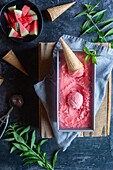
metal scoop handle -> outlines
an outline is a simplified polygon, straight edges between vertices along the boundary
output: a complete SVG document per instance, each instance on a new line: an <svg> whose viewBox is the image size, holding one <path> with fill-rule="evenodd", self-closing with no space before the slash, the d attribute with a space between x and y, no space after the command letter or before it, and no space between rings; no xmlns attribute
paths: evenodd
<svg viewBox="0 0 113 170"><path fill-rule="evenodd" d="M0 136L0 140L4 134L6 129L8 125L10 114L12 111L14 107L11 107L7 114L3 117L5 117L1 125L2 127L2 125L5 121L6 120L5 126Z"/></svg>

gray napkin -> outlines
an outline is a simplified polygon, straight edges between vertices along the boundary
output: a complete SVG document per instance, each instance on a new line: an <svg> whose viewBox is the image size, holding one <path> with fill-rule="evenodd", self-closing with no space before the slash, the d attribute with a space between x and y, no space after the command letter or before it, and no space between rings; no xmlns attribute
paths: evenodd
<svg viewBox="0 0 113 170"><path fill-rule="evenodd" d="M53 54L53 66L52 73L51 73L44 78L45 79L39 82L35 85L34 86L36 92L43 104L46 110L55 136L59 147L63 148L63 150L64 152L67 148L76 137L81 133L77 132L61 132L57 130L57 126L56 117L57 113L56 102L57 101L56 94L56 72L57 54L57 50L62 48L60 41L58 41L54 49ZM96 81L95 100L95 114L96 114L101 104L105 94L106 87L108 80L108 78L112 70L113 66L113 49L94 44L86 41L80 38L75 37L68 35L63 35L62 37L72 50L83 50L84 45L88 47L88 49L92 50L95 49L98 55L99 53L101 56L97 58L96 75Z"/></svg>

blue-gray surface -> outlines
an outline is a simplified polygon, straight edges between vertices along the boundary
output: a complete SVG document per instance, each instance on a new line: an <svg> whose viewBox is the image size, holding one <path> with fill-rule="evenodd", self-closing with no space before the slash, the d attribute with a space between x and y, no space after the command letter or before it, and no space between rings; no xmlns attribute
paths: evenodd
<svg viewBox="0 0 113 170"><path fill-rule="evenodd" d="M39 38L32 42L23 46L22 44L17 44L8 39L0 29L0 56L2 57L8 50L13 49L17 55L23 63L30 75L30 78L26 78L20 73L15 69L1 60L0 61L0 72L5 78L4 84L0 88L0 114L7 111L8 107L8 102L7 100L10 95L14 93L22 93L26 104L22 110L15 110L12 114L13 120L20 120L28 125L28 121L29 123L36 127L37 125L37 114L32 115L32 113L36 113L36 100L37 98L34 92L33 85L37 80L37 74L36 76L37 67L34 63L38 62L36 57L37 51L37 43L40 41L57 41L59 37L63 34L68 34L72 35L77 36L79 35L80 27L79 27L83 21L81 20L74 20L72 17L82 9L81 3L90 2L87 0L79 0L77 4L76 4L55 21L53 23L48 21L43 11L47 8L54 6L58 4L62 4L71 1L67 0L31 0L39 7L42 12L44 19L43 31ZM56 164L55 169L60 170L95 170L113 170L113 126L112 128L113 120L113 108L112 106L111 127L111 132L110 137L86 138L78 138L72 142L72 145L64 153L60 152L58 158L58 160ZM12 154L9 154L9 150L10 146L9 143L4 142L4 140L0 140L0 170L33 170L42 169L35 164L22 167L22 160L16 153ZM100 1L100 9L107 9L106 18L113 17L112 6L113 8L113 0ZM49 159L51 158L51 154L58 148L54 139L50 139L43 147L43 151L47 151ZM0 5L6 2L9 2L9 0L1 0ZM92 0L91 2L97 2L96 0ZM21 116L17 114L21 112ZM88 39L88 36L86 36L85 39Z"/></svg>

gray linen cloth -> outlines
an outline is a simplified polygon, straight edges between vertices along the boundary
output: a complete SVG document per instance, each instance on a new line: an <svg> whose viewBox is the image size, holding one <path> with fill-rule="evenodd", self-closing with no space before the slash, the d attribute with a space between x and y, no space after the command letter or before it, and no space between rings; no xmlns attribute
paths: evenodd
<svg viewBox="0 0 113 170"><path fill-rule="evenodd" d="M56 118L57 112L56 103L57 99L56 90L56 74L57 54L57 50L62 49L62 47L60 41L58 41L54 49L53 54L53 68L51 73L44 78L45 79L41 81L34 85L35 90L37 94L42 102L47 112L55 137L60 148L62 148L64 152L67 148L76 137L79 136L80 132L62 132L57 130L57 125ZM81 38L78 38L73 36L67 35L63 35L62 37L72 50L83 50L84 45L88 47L88 49L92 50L95 49L97 54L100 54L101 56L97 58L96 74L95 103L95 114L96 114L101 104L105 94L106 87L108 80L108 78L112 70L113 66L113 49L101 46L101 45L94 44L89 42L87 42Z"/></svg>

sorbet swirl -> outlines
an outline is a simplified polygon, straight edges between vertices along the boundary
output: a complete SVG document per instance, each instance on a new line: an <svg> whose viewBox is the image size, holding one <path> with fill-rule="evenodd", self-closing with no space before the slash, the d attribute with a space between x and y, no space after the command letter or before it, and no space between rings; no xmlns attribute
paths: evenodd
<svg viewBox="0 0 113 170"><path fill-rule="evenodd" d="M65 59L62 52L60 55L60 61L59 80L59 123L60 129L69 129L86 128L90 128L92 123L91 118L91 113L90 115L91 109L91 82L92 84L91 78L92 72L91 74L92 69L91 68L92 64L91 61L84 63L85 53L83 52L76 52L76 55L83 64L84 67L80 69L73 73L69 73L67 67Z"/></svg>

